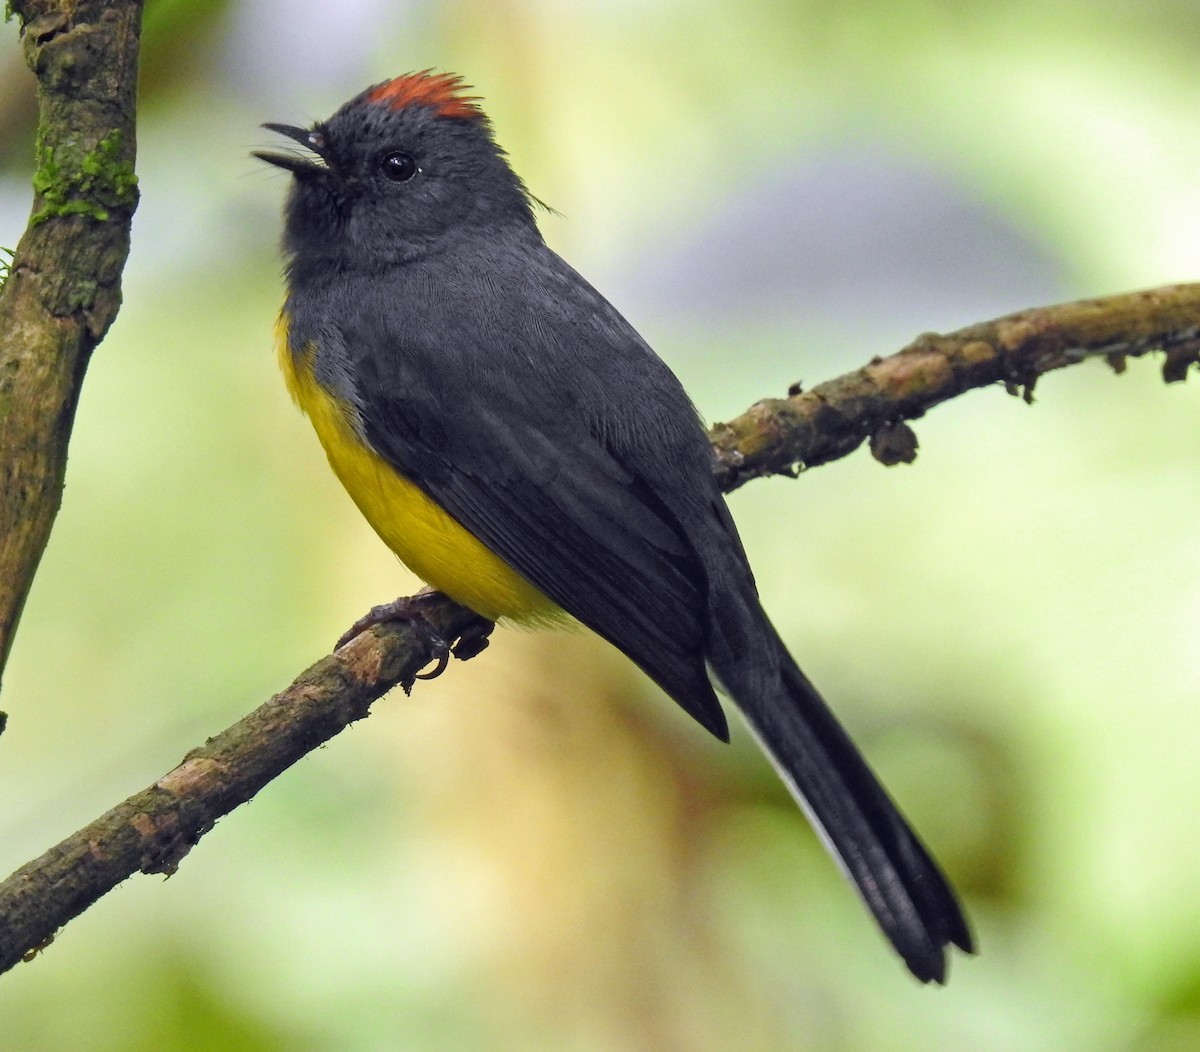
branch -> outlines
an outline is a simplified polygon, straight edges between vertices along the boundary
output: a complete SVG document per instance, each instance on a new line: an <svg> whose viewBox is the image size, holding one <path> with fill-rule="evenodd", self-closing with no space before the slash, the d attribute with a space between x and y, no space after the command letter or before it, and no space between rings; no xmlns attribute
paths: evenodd
<svg viewBox="0 0 1200 1052"><path fill-rule="evenodd" d="M435 656L427 634L394 622L372 627L300 675L290 687L192 752L171 772L14 873L0 885L0 973L47 945L60 927L134 872L172 874L189 849L224 816L301 758L368 713L371 704L398 683L409 691L417 672ZM444 599L421 607L429 623L444 639L454 639L481 621L476 615Z"/></svg>
<svg viewBox="0 0 1200 1052"><path fill-rule="evenodd" d="M12 0L11 10L21 18L25 58L39 80L34 211L11 261L0 294L0 459L4 483L0 491L0 674L8 657L18 620L61 501L68 443L80 388L91 353L110 327L121 302L120 277L128 253L130 221L137 202L135 158L135 95L141 0Z"/></svg>
<svg viewBox="0 0 1200 1052"><path fill-rule="evenodd" d="M929 409L968 390L1000 382L1030 402L1036 381L1044 374L1096 356L1104 356L1119 374L1126 360L1157 349L1167 352L1162 372L1166 383L1184 380L1189 364L1200 362L1200 284L1185 284L1023 311L944 335L924 334L897 353L803 393L793 387L787 399L765 399L729 423L716 425L711 432L718 459L718 477L727 492L762 475L789 474L845 456L869 438L873 454L886 465L914 460L917 438L903 421L919 418Z"/></svg>
<svg viewBox="0 0 1200 1052"><path fill-rule="evenodd" d="M155 784L125 801L0 884L0 972L50 942L56 930L133 872L170 873L213 824L298 760L368 712L371 704L398 683L410 690L417 672L438 656L428 636L408 623L374 626L307 670L287 689L197 750ZM895 434L900 423L968 389L1000 381L1027 394L1041 374L1098 355L1106 355L1118 370L1122 358L1166 348L1165 379L1178 381L1197 357L1200 322L1200 285L1184 285L1024 312L944 336L922 336L907 348L803 394L761 402L730 423L715 426L711 434L719 456L721 485L726 491L758 475L793 471L798 461L810 466L843 457L869 437L885 463L912 458L891 453L879 435ZM451 642L488 624L442 596L423 608L436 633Z"/></svg>

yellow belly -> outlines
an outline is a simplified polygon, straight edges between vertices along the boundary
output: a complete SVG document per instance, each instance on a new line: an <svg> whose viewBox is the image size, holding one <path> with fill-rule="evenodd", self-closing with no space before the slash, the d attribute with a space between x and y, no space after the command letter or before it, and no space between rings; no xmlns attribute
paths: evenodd
<svg viewBox="0 0 1200 1052"><path fill-rule="evenodd" d="M424 493L360 440L350 423L348 409L324 389L313 376L311 350L294 356L288 342L286 317L281 314L276 330L278 356L287 386L294 400L310 419L336 474L368 522L403 563L425 582L490 620L508 619L522 623L554 622L566 619L566 613L484 545Z"/></svg>

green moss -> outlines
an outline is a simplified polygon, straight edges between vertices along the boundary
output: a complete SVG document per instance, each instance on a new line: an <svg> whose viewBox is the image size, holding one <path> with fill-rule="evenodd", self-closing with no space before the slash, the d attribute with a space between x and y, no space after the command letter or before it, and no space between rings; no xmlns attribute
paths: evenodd
<svg viewBox="0 0 1200 1052"><path fill-rule="evenodd" d="M0 289L2 289L8 278L15 253L13 249L4 246L0 246Z"/></svg>
<svg viewBox="0 0 1200 1052"><path fill-rule="evenodd" d="M99 221L108 220L110 208L133 207L137 198L137 176L131 163L121 159L122 134L115 129L102 139L95 149L85 154L76 171L71 171L62 163L59 151L46 144L40 132L36 148L36 168L33 178L33 187L43 206L31 217L31 223L37 224L52 216L85 215Z"/></svg>

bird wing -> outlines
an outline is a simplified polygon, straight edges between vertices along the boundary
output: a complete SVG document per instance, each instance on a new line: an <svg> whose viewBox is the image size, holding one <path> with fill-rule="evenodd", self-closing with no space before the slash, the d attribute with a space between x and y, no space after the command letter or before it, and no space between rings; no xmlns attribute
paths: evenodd
<svg viewBox="0 0 1200 1052"><path fill-rule="evenodd" d="M354 361L356 404L364 435L375 451L453 516L461 525L558 605L632 658L707 729L723 740L729 736L725 718L705 672L707 589L704 569L685 528L657 492L656 472L646 470L648 434L636 434L637 457L622 452L645 419L641 410L591 404L579 386L588 384L587 362L621 358L621 344L589 348L566 384L551 365L581 341L634 339L637 366L644 369L649 351L617 315L621 328L566 332L545 316L499 333L483 317L477 334L458 320L449 342L440 326L431 327L438 337L421 339L421 325L398 332L389 316L378 314L345 341ZM674 435L677 419L662 434ZM693 419L685 421L703 437Z"/></svg>

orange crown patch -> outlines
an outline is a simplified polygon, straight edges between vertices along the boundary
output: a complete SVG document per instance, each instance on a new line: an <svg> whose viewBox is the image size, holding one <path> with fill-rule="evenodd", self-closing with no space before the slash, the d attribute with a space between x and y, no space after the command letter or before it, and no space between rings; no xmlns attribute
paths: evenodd
<svg viewBox="0 0 1200 1052"><path fill-rule="evenodd" d="M367 101L387 105L393 109L402 109L410 105L419 104L430 106L440 117L476 119L485 118L482 111L476 104L480 97L463 94L472 87L466 84L460 76L448 73L435 73L431 68L423 71L399 76L372 89L365 96Z"/></svg>

